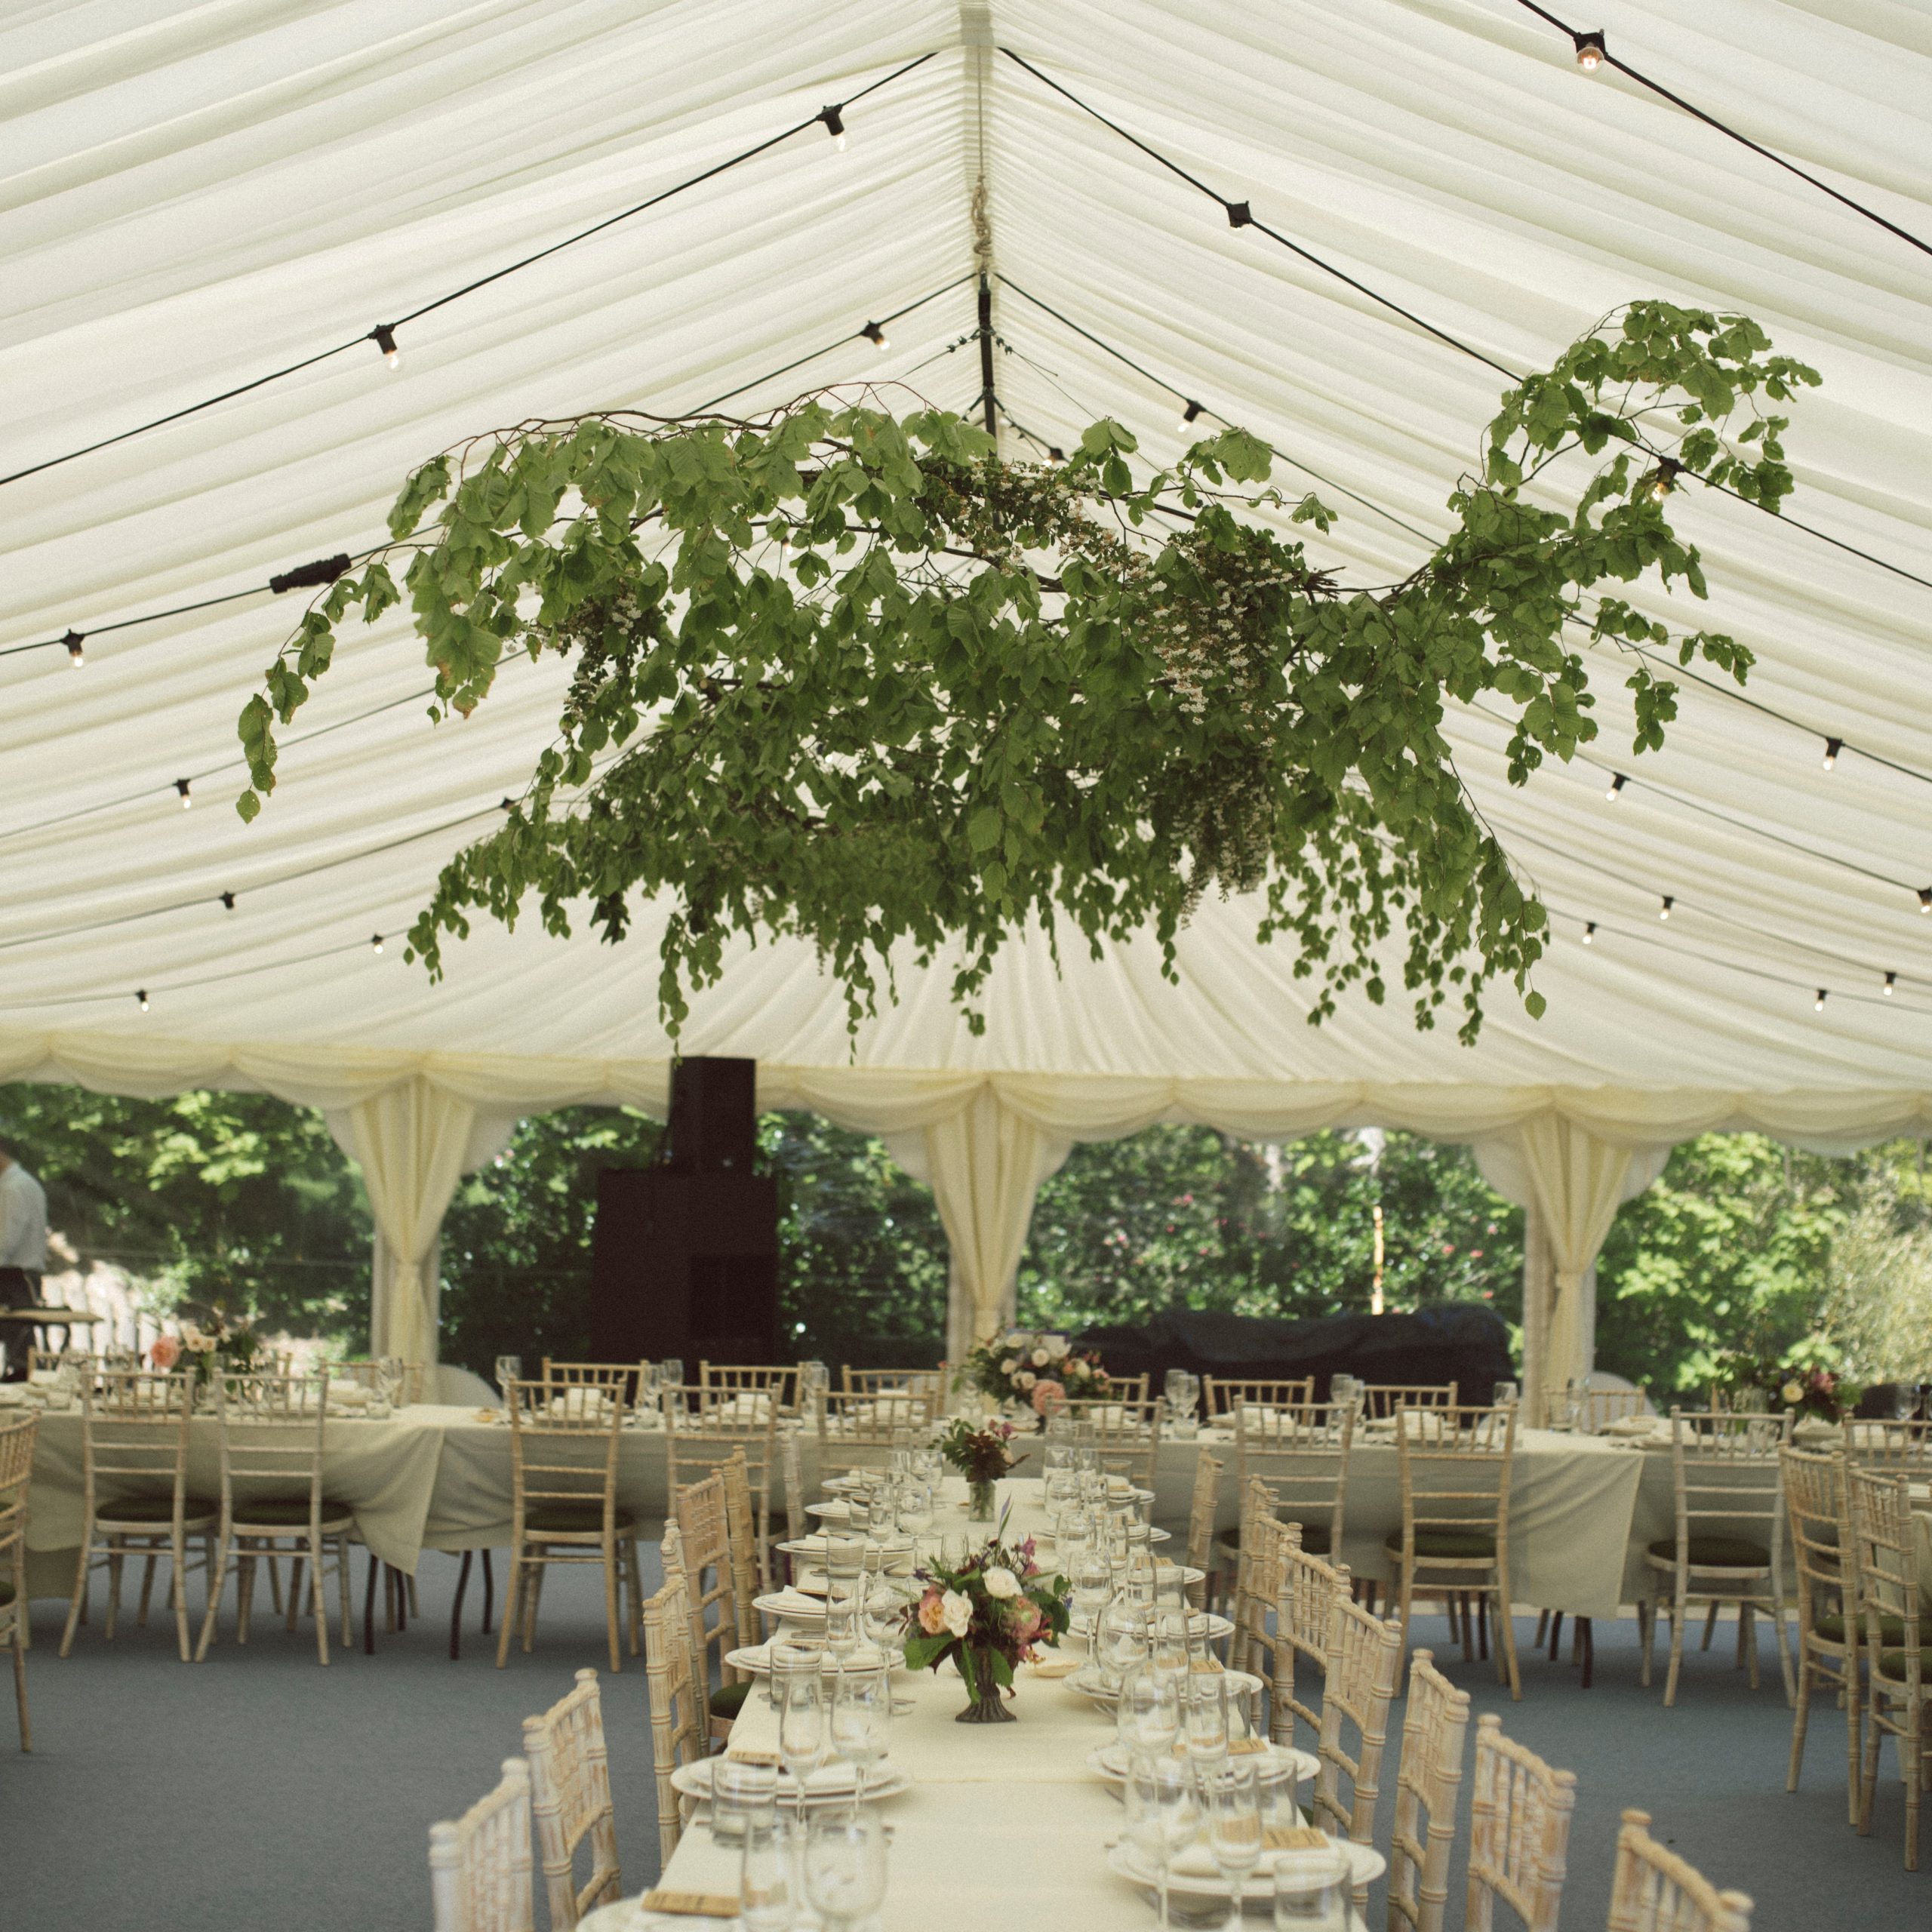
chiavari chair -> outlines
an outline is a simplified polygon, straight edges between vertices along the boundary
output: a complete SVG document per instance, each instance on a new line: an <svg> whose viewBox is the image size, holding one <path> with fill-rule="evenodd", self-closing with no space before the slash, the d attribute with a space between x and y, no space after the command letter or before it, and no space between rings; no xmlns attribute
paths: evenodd
<svg viewBox="0 0 1932 1932"><path fill-rule="evenodd" d="M1362 1383L1357 1388L1357 1398L1365 1418L1384 1420L1405 1409L1454 1410L1459 1408L1459 1384L1453 1381L1445 1384L1406 1385Z"/></svg>
<svg viewBox="0 0 1932 1932"><path fill-rule="evenodd" d="M1511 1909L1527 1932L1556 1932L1567 1866L1567 1850L1577 1794L1575 1774L1556 1769L1502 1732L1500 1717L1485 1713L1478 1721L1471 1807L1471 1839L1464 1921L1465 1932L1493 1932L1494 1903L1500 1898Z"/></svg>
<svg viewBox="0 0 1932 1932"><path fill-rule="evenodd" d="M436 1823L430 1828L429 1856L436 1932L533 1932L534 1912L530 1770L525 1758L506 1759L499 1786L456 1821Z"/></svg>
<svg viewBox="0 0 1932 1932"><path fill-rule="evenodd" d="M1054 1412L1066 1417L1076 1429L1079 1440L1094 1448L1100 1467L1109 1475L1124 1475L1143 1489L1154 1487L1165 1411L1164 1398L1121 1398L1111 1392L1116 1385L1110 1383L1109 1395L1103 1398L1069 1399Z"/></svg>
<svg viewBox="0 0 1932 1932"><path fill-rule="evenodd" d="M655 1775L661 1861L668 1863L676 1848L684 1827L681 1800L672 1778L677 1769L705 1757L707 1752L699 1687L694 1680L691 1655L691 1626L685 1584L674 1552L666 1565L667 1582L643 1605L644 1654Z"/></svg>
<svg viewBox="0 0 1932 1932"><path fill-rule="evenodd" d="M382 1358L350 1358L330 1363L329 1371L333 1382L350 1382L374 1394L382 1389L386 1361ZM423 1402L425 1380L424 1365L419 1361L401 1361L401 1381L398 1398L398 1406L415 1405Z"/></svg>
<svg viewBox="0 0 1932 1932"><path fill-rule="evenodd" d="M1857 1587L1863 1618L1868 1687L1857 1824L1860 1835L1869 1835L1881 1745L1886 1734L1895 1741L1905 1786L1906 1807L1905 1869L1917 1870L1921 1795L1932 1767L1932 1649L1921 1596L1910 1480L1901 1470L1857 1469L1848 1475L1857 1553Z"/></svg>
<svg viewBox="0 0 1932 1932"><path fill-rule="evenodd" d="M1282 1585L1282 1527L1275 1515L1272 1495L1260 1481L1252 1480L1238 1491L1241 1508L1238 1529L1232 1541L1238 1552L1227 1602L1234 1627L1230 1644L1229 1666L1237 1671L1254 1671L1257 1660L1266 1654L1269 1643L1269 1620L1280 1598Z"/></svg>
<svg viewBox="0 0 1932 1932"><path fill-rule="evenodd" d="M1223 1463L1204 1451L1198 1455L1190 1503L1185 1559L1188 1566L1204 1571L1201 1581L1188 1586L1189 1601L1198 1608L1208 1608L1214 1598L1214 1529Z"/></svg>
<svg viewBox="0 0 1932 1932"><path fill-rule="evenodd" d="M769 1524L772 1544L807 1534L800 1450L801 1426L796 1420L789 1420L780 1425L777 1431L776 1447L784 1507L782 1520L774 1514ZM787 1578L792 1574L792 1559L788 1554L786 1558ZM756 1529L754 1518L754 1545L756 1549Z"/></svg>
<svg viewBox="0 0 1932 1932"><path fill-rule="evenodd" d="M909 1429L923 1435L933 1417L928 1397L920 1393L902 1390L867 1394L828 1391L817 1405L817 1422L823 1466L829 1467L833 1456L860 1464L878 1459L851 1456L852 1451L891 1451Z"/></svg>
<svg viewBox="0 0 1932 1932"><path fill-rule="evenodd" d="M543 1574L551 1564L598 1564L603 1571L609 1657L613 1672L621 1672L620 1623L629 1625L632 1654L638 1653L637 1612L642 1595L635 1516L616 1501L617 1460L626 1407L595 1387L561 1391L552 1382L518 1380L506 1383L503 1393L511 1427L512 1505L510 1566L497 1651L497 1666L505 1667L512 1636L521 1624L523 1651L532 1651ZM627 1588L630 1611L622 1613Z"/></svg>
<svg viewBox="0 0 1932 1932"><path fill-rule="evenodd" d="M841 1367L841 1389L847 1396L863 1398L912 1395L923 1398L928 1407L924 1421L937 1420L944 1411L948 1365L943 1362L935 1369L856 1369L848 1364Z"/></svg>
<svg viewBox="0 0 1932 1932"><path fill-rule="evenodd" d="M743 1453L756 1515L759 1576L762 1583L770 1584L771 1484L779 1426L782 1419L777 1404L768 1399L747 1405L738 1394L692 1386L666 1386L658 1391L666 1429L667 1481L672 1492L721 1468L736 1450ZM795 1519L790 1526L794 1537L806 1533Z"/></svg>
<svg viewBox="0 0 1932 1932"><path fill-rule="evenodd" d="M1332 1603L1318 1749L1318 1764L1310 1815L1317 1826L1359 1844L1371 1844L1390 1707L1397 1687L1403 1648L1401 1632L1392 1621L1385 1622L1343 1596ZM1355 1894L1357 1911L1366 1903L1366 1887Z"/></svg>
<svg viewBox="0 0 1932 1932"><path fill-rule="evenodd" d="M32 1739L25 1666L29 1600L26 1573L25 1540L28 1495L38 1425L37 1415L0 1421L0 1635L11 1652L20 1749L31 1752Z"/></svg>
<svg viewBox="0 0 1932 1932"><path fill-rule="evenodd" d="M105 1567L109 1575L103 1635L112 1641L119 1610L124 1564L131 1555L145 1559L137 1624L146 1623L158 1560L165 1554L171 1564L168 1600L174 1614L180 1661L191 1658L186 1585L190 1536L198 1540L205 1585L214 1583L214 1539L222 1515L219 1501L189 1496L186 1477L195 1380L186 1374L119 1371L104 1373L82 1391L84 1472L83 1541L60 1654L70 1654L78 1624L85 1619L93 1571Z"/></svg>
<svg viewBox="0 0 1932 1932"><path fill-rule="evenodd" d="M601 1389L628 1405L635 1406L650 1367L644 1359L622 1364L564 1361L546 1355L542 1359L542 1380L563 1387L589 1387Z"/></svg>
<svg viewBox="0 0 1932 1932"><path fill-rule="evenodd" d="M1394 1932L1398 1921L1419 1932L1441 1932L1448 1895L1449 1873L1469 1712L1469 1694L1457 1689L1435 1669L1430 1652L1420 1649L1413 1654L1404 1715L1390 1853L1388 1897L1389 1932Z"/></svg>
<svg viewBox="0 0 1932 1932"><path fill-rule="evenodd" d="M1847 1463L1868 1469L1885 1468L1908 1469L1924 1475L1932 1469L1932 1422L1908 1420L1847 1418L1841 1424L1841 1444Z"/></svg>
<svg viewBox="0 0 1932 1932"><path fill-rule="evenodd" d="M1244 1496L1253 1480L1264 1480L1275 1500L1278 1519L1301 1524L1301 1547L1310 1554L1340 1555L1345 1523L1347 1483L1357 1412L1352 1402L1272 1409L1248 1404L1234 1411L1237 1484ZM1217 1553L1225 1560L1238 1560L1239 1531L1223 1537Z"/></svg>
<svg viewBox="0 0 1932 1932"><path fill-rule="evenodd" d="M1282 1380L1238 1380L1207 1375L1202 1377L1207 1420L1211 1425L1225 1422L1244 1407L1258 1407L1273 1409L1304 1407L1313 1401L1314 1377Z"/></svg>
<svg viewBox="0 0 1932 1932"><path fill-rule="evenodd" d="M550 1932L572 1932L587 1910L620 1898L621 1884L606 1746L596 1671L586 1668L576 1672L576 1687L543 1714L525 1719L523 1727L537 1842L547 1888ZM577 1850L588 1841L592 1869L581 1887L575 1879Z"/></svg>
<svg viewBox="0 0 1932 1932"><path fill-rule="evenodd" d="M1790 1419L1740 1411L1672 1409L1672 1454L1675 1534L1651 1544L1644 1555L1650 1589L1638 1605L1643 1651L1641 1683L1649 1685L1656 1620L1669 1586L1672 1641L1664 1704L1673 1705L1679 1681L1686 1619L1691 1604L1737 1607L1739 1662L1747 1664L1752 1689L1759 1683L1755 1613L1761 1612L1772 1621L1789 1699L1796 1694L1784 1620L1783 1539L1785 1516L1777 1451L1789 1439Z"/></svg>
<svg viewBox="0 0 1932 1932"><path fill-rule="evenodd" d="M1352 1580L1346 1567L1300 1550L1297 1526L1284 1525L1280 1530L1278 1551L1281 1583L1272 1634L1269 1641L1272 1735L1277 1743L1294 1745L1296 1719L1306 1724L1319 1742L1323 1714L1314 1707L1306 1687L1310 1672L1324 1675L1333 1641L1336 1606L1353 1598Z"/></svg>
<svg viewBox="0 0 1932 1932"><path fill-rule="evenodd" d="M1509 1523L1516 1409L1509 1402L1495 1407L1431 1407L1398 1411L1396 1429L1402 1524L1385 1542L1385 1551L1397 1569L1398 1622L1406 1647L1415 1595L1441 1595L1454 1617L1460 1601L1476 1595L1484 1616L1493 1601L1497 1635L1497 1675L1519 1700L1521 1691L1510 1601ZM1462 1635L1466 1659L1472 1656L1466 1607L1463 1609Z"/></svg>
<svg viewBox="0 0 1932 1932"><path fill-rule="evenodd" d="M1652 1414L1648 1398L1642 1389L1598 1389L1573 1378L1560 1394L1552 1391L1545 1398L1545 1427L1565 1427L1578 1434L1598 1435L1612 1422L1620 1422Z"/></svg>
<svg viewBox="0 0 1932 1932"><path fill-rule="evenodd" d="M1863 1697L1855 1537L1850 1526L1845 1464L1841 1455L1807 1453L1787 1444L1780 1451L1793 1559L1797 1615L1798 1681L1786 1790L1798 1790L1813 1692L1820 1687L1843 1697L1847 1720L1848 1814L1857 1823Z"/></svg>
<svg viewBox="0 0 1932 1932"><path fill-rule="evenodd" d="M1734 1890L1720 1891L1685 1860L1654 1838L1649 1832L1650 1816L1638 1809L1625 1810L1617 1841L1607 1932L1749 1932L1752 1902L1748 1896Z"/></svg>
<svg viewBox="0 0 1932 1932"><path fill-rule="evenodd" d="M355 1526L353 1506L325 1497L323 1487L328 1373L314 1375L223 1374L214 1378L221 1471L220 1527L205 1615L195 1654L197 1662L204 1659L215 1635L222 1593L231 1561L238 1567L236 1641L246 1644L251 1608L255 1562L282 1555L307 1563L319 1663L328 1664L328 1613L325 1598L327 1562L332 1558L338 1587L342 1644L352 1644L349 1549ZM288 1628L294 1630L300 1607L300 1580L292 1580L287 1607Z"/></svg>
<svg viewBox="0 0 1932 1932"><path fill-rule="evenodd" d="M799 1414L802 1371L799 1365L744 1365L715 1364L700 1360L698 1386L715 1401L734 1401L757 1420L768 1403L786 1416Z"/></svg>

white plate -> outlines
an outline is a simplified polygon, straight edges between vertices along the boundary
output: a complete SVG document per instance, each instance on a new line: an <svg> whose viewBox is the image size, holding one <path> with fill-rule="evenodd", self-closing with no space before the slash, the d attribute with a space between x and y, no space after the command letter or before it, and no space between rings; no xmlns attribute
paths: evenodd
<svg viewBox="0 0 1932 1932"><path fill-rule="evenodd" d="M1233 1894L1232 1884L1216 1875L1171 1872L1168 1886L1171 1898L1229 1900ZM1372 1883L1386 1870L1386 1859L1372 1847L1334 1839L1334 1847L1348 1859L1351 1869L1349 1881L1352 1890ZM1143 1862L1137 1847L1124 1838L1108 1850L1108 1864L1115 1872L1152 1893L1158 1883L1157 1873ZM1271 1902L1275 1896L1271 1867L1266 1863L1246 1879L1241 1892L1244 1904Z"/></svg>
<svg viewBox="0 0 1932 1932"><path fill-rule="evenodd" d="M1251 1753L1259 1767L1262 1782L1273 1783L1291 1777L1297 1783L1313 1780L1319 1769L1319 1761L1314 1755L1293 1748L1270 1743L1266 1756ZM1111 1785L1123 1784L1130 1761L1128 1749L1117 1740L1091 1752L1086 1761L1089 1768Z"/></svg>
<svg viewBox="0 0 1932 1932"><path fill-rule="evenodd" d="M823 1558L826 1554L827 1540L823 1535L814 1535L779 1543L777 1548L785 1553ZM864 1541L868 1552L884 1551L891 1555L909 1556L915 1548L911 1537L900 1534L884 1543L867 1536Z"/></svg>
<svg viewBox="0 0 1932 1932"><path fill-rule="evenodd" d="M826 1607L823 1598L812 1597L794 1589L754 1598L754 1607L771 1618L801 1624L824 1622Z"/></svg>
<svg viewBox="0 0 1932 1932"><path fill-rule="evenodd" d="M1118 1703L1118 1691L1102 1688L1097 1679L1086 1679L1088 1665L1063 1681L1103 1709L1112 1709ZM1214 1674L1223 1677L1230 1688L1242 1684L1248 1687L1251 1694L1258 1694L1262 1687L1262 1680L1244 1672L1224 1671Z"/></svg>
<svg viewBox="0 0 1932 1932"><path fill-rule="evenodd" d="M769 1643L735 1649L726 1654L722 1661L731 1667L763 1679L771 1674ZM841 1665L828 1653L825 1654L821 1675L837 1675ZM892 1669L896 1671L904 1668L903 1655L892 1654Z"/></svg>
<svg viewBox="0 0 1932 1932"><path fill-rule="evenodd" d="M823 1766L808 1780L804 1802L807 1808L851 1802L854 1786L853 1769L849 1764L841 1763ZM672 1774L672 1786L681 1795L708 1801L710 1796L712 1768L723 1758L703 1758L675 1769ZM872 1767L867 1776L865 1796L868 1801L896 1796L911 1787L912 1780L906 1772L888 1762ZM779 1801L788 1806L795 1802L797 1786L791 1774L780 1768L777 1773L777 1792Z"/></svg>

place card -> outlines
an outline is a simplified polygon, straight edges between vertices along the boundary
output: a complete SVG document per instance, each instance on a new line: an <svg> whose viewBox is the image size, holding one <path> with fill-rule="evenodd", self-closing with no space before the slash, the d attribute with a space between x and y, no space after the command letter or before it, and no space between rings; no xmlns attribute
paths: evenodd
<svg viewBox="0 0 1932 1932"><path fill-rule="evenodd" d="M736 1896L690 1893L655 1889L644 1894L639 1903L644 1910L669 1915L729 1919L737 1916L740 1902Z"/></svg>
<svg viewBox="0 0 1932 1932"><path fill-rule="evenodd" d="M737 1764L774 1767L779 1767L782 1761L779 1754L773 1751L748 1747L740 1748L728 1745L724 1755L730 1761Z"/></svg>
<svg viewBox="0 0 1932 1932"><path fill-rule="evenodd" d="M1228 1749L1229 1755L1258 1755L1266 1752L1269 1749L1269 1740L1258 1737L1249 1736L1230 1741Z"/></svg>
<svg viewBox="0 0 1932 1932"><path fill-rule="evenodd" d="M1265 1827L1262 1838L1265 1850L1315 1850L1332 1847L1336 1842L1318 1828L1307 1825L1289 1827L1272 1826Z"/></svg>

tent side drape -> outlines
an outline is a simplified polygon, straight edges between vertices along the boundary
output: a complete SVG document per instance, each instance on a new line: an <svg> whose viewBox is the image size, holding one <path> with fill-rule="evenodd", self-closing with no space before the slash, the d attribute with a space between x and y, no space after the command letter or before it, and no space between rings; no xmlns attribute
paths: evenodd
<svg viewBox="0 0 1932 1932"><path fill-rule="evenodd" d="M432 1260L445 1211L463 1174L502 1152L515 1128L518 1115L481 1109L418 1078L326 1115L333 1134L361 1171L378 1236L374 1249L371 1352L429 1366L437 1361L439 1284Z"/></svg>

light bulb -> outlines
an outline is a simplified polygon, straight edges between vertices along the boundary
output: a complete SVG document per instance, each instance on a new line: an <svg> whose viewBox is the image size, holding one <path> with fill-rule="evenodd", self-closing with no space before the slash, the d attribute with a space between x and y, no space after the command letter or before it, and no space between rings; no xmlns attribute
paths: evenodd
<svg viewBox="0 0 1932 1932"><path fill-rule="evenodd" d="M175 788L180 797L183 810L189 809L192 804L190 780L184 777L174 781Z"/></svg>
<svg viewBox="0 0 1932 1932"><path fill-rule="evenodd" d="M1660 503L1672 492L1682 466L1673 460L1666 458L1660 460L1657 468L1645 480L1644 488L1653 500Z"/></svg>
<svg viewBox="0 0 1932 1932"><path fill-rule="evenodd" d="M1587 922L1583 937L1583 943L1586 946L1592 944L1594 935L1597 928L1595 921Z"/></svg>
<svg viewBox="0 0 1932 1932"><path fill-rule="evenodd" d="M220 894L220 901L226 910L231 912L235 909L236 903L236 895L231 891L224 891Z"/></svg>
<svg viewBox="0 0 1932 1932"><path fill-rule="evenodd" d="M1887 971L1884 975L1882 992L1887 998L1894 993L1897 980L1897 974L1893 971Z"/></svg>
<svg viewBox="0 0 1932 1932"><path fill-rule="evenodd" d="M380 934L377 933L372 937L372 952L379 956L383 954L384 949L383 938Z"/></svg>
<svg viewBox="0 0 1932 1932"><path fill-rule="evenodd" d="M1662 897L1660 918L1661 921L1666 921L1669 919L1674 904L1674 897L1666 895Z"/></svg>
<svg viewBox="0 0 1932 1932"><path fill-rule="evenodd" d="M1817 989L1814 1002L1814 1011L1822 1011L1825 1006L1827 997L1827 990L1821 988Z"/></svg>
<svg viewBox="0 0 1932 1932"><path fill-rule="evenodd" d="M1606 48L1604 34L1600 29L1575 33L1573 36L1575 46L1577 63L1586 72L1594 72L1606 58Z"/></svg>
<svg viewBox="0 0 1932 1932"><path fill-rule="evenodd" d="M77 669L84 667L84 634L70 629L63 639L69 655L71 667Z"/></svg>
<svg viewBox="0 0 1932 1932"><path fill-rule="evenodd" d="M139 1010L144 1014L150 1010L150 1003L147 992L143 989L137 992L137 997Z"/></svg>
<svg viewBox="0 0 1932 1932"><path fill-rule="evenodd" d="M846 148L846 134L839 106L835 104L826 106L818 117L827 128L835 150L843 153Z"/></svg>
<svg viewBox="0 0 1932 1932"><path fill-rule="evenodd" d="M401 352L392 325L380 324L371 331L371 339L376 343L387 366L392 371L399 367Z"/></svg>
<svg viewBox="0 0 1932 1932"><path fill-rule="evenodd" d="M1186 434L1202 413L1202 405L1189 398L1186 402L1177 426L1180 433Z"/></svg>
<svg viewBox="0 0 1932 1932"><path fill-rule="evenodd" d="M878 323L869 321L860 332L863 337L871 342L876 350L882 352L889 347L888 340L881 326Z"/></svg>
<svg viewBox="0 0 1932 1932"><path fill-rule="evenodd" d="M1828 772L1834 768L1838 757L1843 748L1843 740L1837 737L1827 737L1826 742L1822 768Z"/></svg>
<svg viewBox="0 0 1932 1932"><path fill-rule="evenodd" d="M1932 886L1920 889L1918 896L1921 914L1932 914Z"/></svg>
<svg viewBox="0 0 1932 1932"><path fill-rule="evenodd" d="M1054 466L1062 465L1065 460L1063 451L1059 446L1049 445L1047 451L1047 458L1049 463Z"/></svg>
<svg viewBox="0 0 1932 1932"><path fill-rule="evenodd" d="M1619 773L1614 774L1605 795L1607 800L1614 801L1619 795L1627 782L1626 775Z"/></svg>

